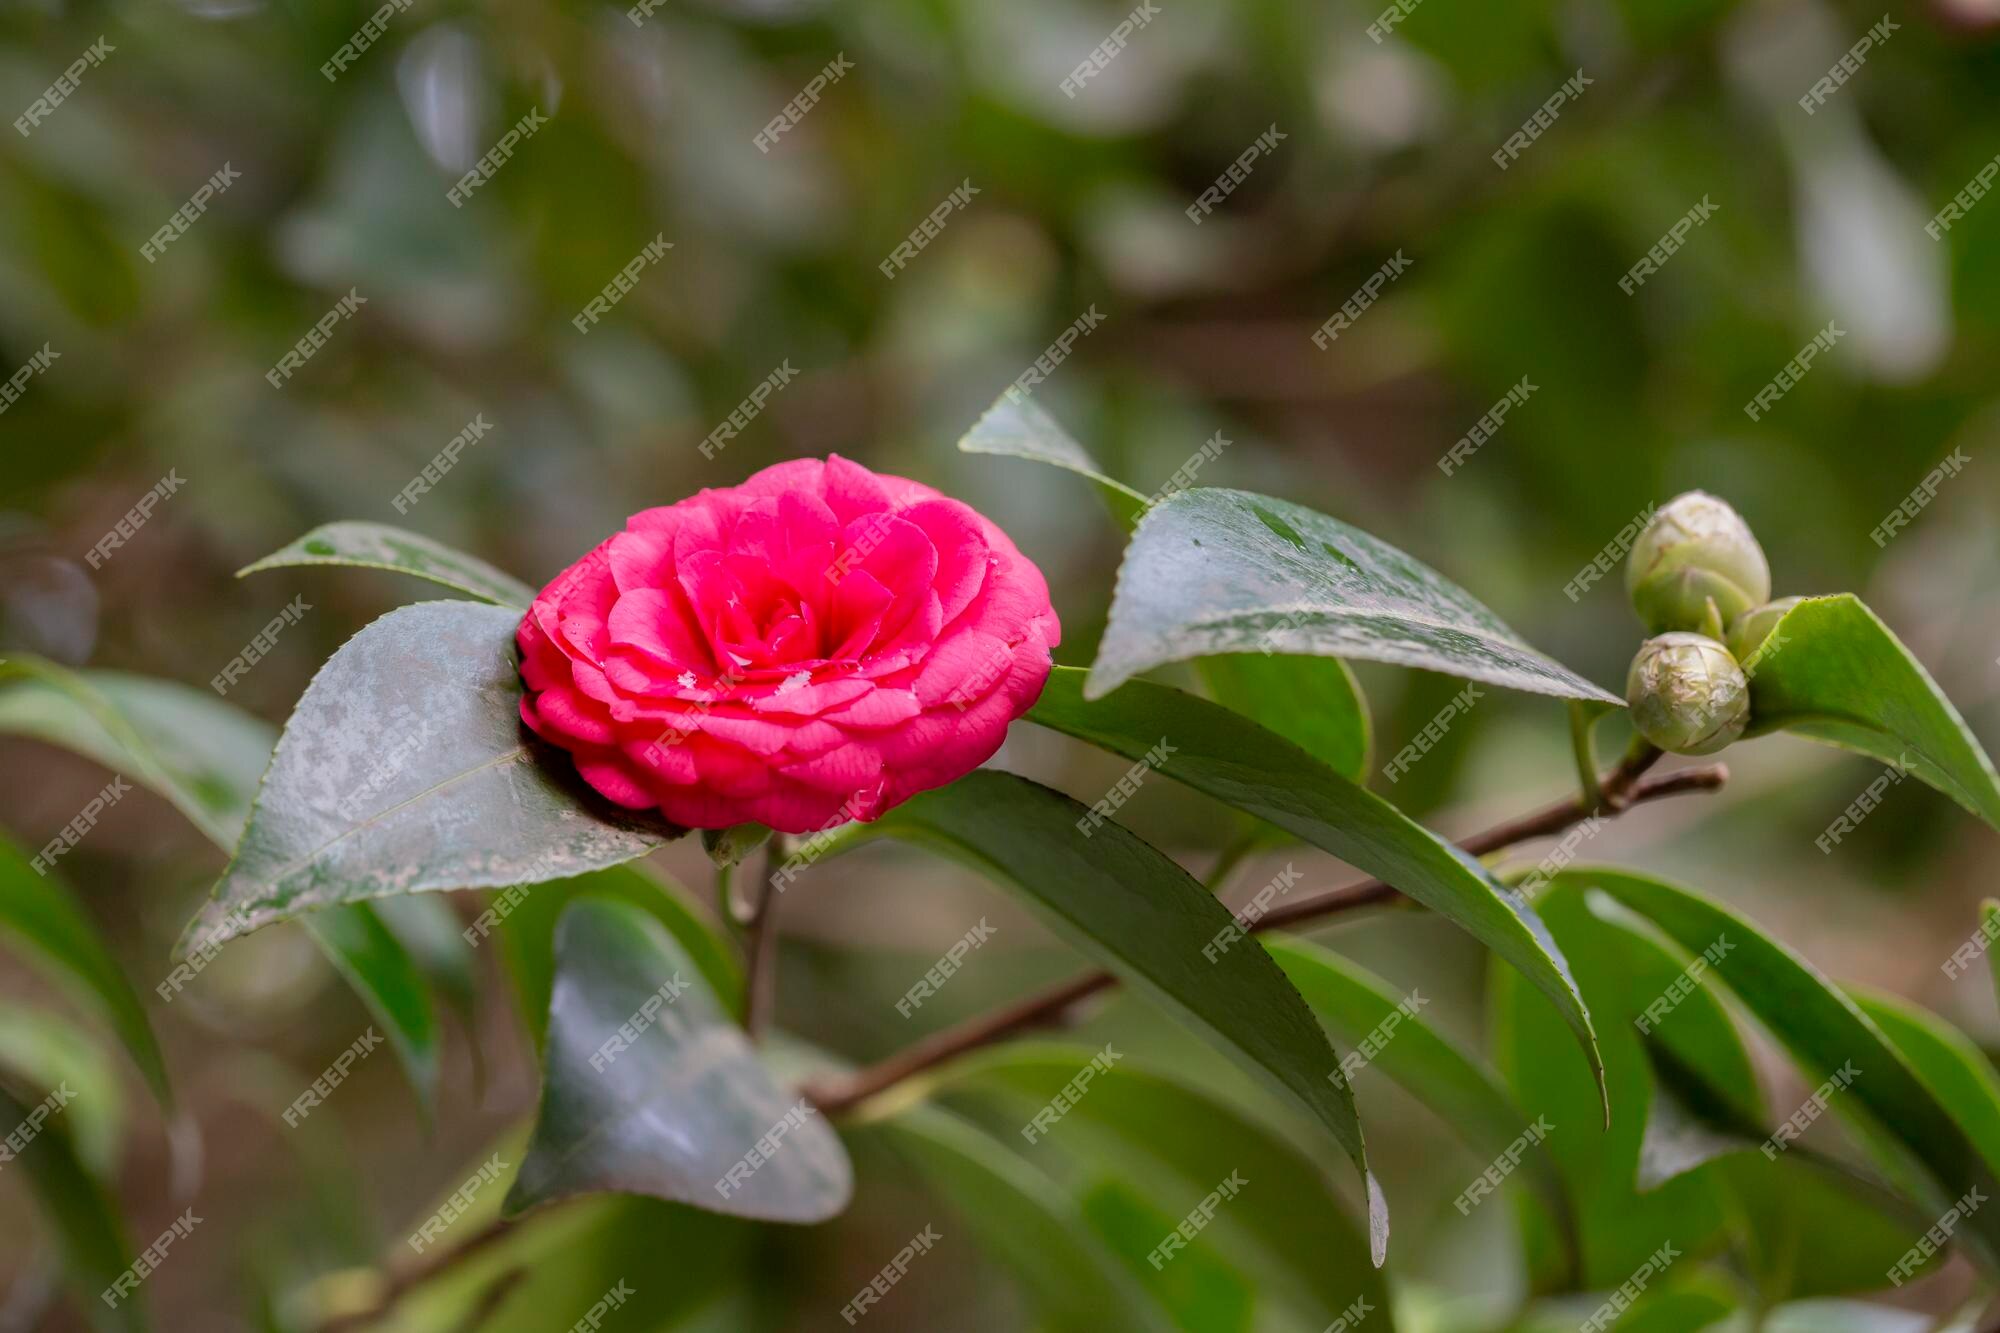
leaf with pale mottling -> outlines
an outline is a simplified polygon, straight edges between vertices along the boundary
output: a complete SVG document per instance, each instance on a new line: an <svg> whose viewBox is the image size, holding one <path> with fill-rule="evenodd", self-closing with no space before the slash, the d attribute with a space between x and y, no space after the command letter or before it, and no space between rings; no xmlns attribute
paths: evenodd
<svg viewBox="0 0 2000 1333"><path fill-rule="evenodd" d="M530 737L519 719L520 687L513 643L519 612L470 602L427 602L399 608L364 628L325 665L303 695L281 737L235 857L182 944L188 948L219 943L265 925L323 907L413 892L542 882L634 859L682 832L649 815L614 809L587 792L567 759Z"/></svg>
<svg viewBox="0 0 2000 1333"><path fill-rule="evenodd" d="M0 664L0 732L27 735L86 756L167 799L226 854L237 845L274 745L274 733L265 723L204 691L173 682L102 671L78 672L38 658L18 656ZM415 1089L427 1102L435 1084L434 1037L409 997L422 991L412 961L398 949L377 947L368 908L356 907L354 920L332 920L311 934L332 965L356 991L377 1021L392 1029L396 1049Z"/></svg>
<svg viewBox="0 0 2000 1333"><path fill-rule="evenodd" d="M1751 736L1783 730L1865 754L1908 771L2000 829L2000 778L1976 736L1925 669L1873 612L1851 594L1808 598L1789 610L1743 666L1751 682Z"/></svg>
<svg viewBox="0 0 2000 1333"><path fill-rule="evenodd" d="M406 574L442 585L492 603L524 609L531 604L536 590L488 563L422 535L379 523L360 521L338 521L318 527L284 547L238 571L238 576L280 568L307 566L344 566L370 568Z"/></svg>
<svg viewBox="0 0 2000 1333"><path fill-rule="evenodd" d="M1174 495L1151 508L1140 521L1124 555L1105 631L1086 687L1091 698L1101 697L1138 673L1171 662L1226 653L1276 652L1384 661L1559 697L1598 700L1622 707L1623 701L1535 650L1473 596L1415 558L1359 529L1292 502L1238 490L1197 487Z"/></svg>
<svg viewBox="0 0 2000 1333"><path fill-rule="evenodd" d="M1022 458L1049 464L1076 473L1094 482L1114 516L1128 531L1146 510L1149 498L1103 472L1087 452L1058 422L1026 395L1010 389L1001 396L960 440L957 447L964 452Z"/></svg>
<svg viewBox="0 0 2000 1333"><path fill-rule="evenodd" d="M821 1222L844 1208L852 1189L852 1169L840 1141L816 1110L777 1080L711 992L691 959L653 917L628 902L586 896L567 907L557 926L555 979L549 1007L542 1100L529 1149L505 1204L509 1215L561 1198L604 1190L651 1195L730 1215L793 1223Z"/></svg>

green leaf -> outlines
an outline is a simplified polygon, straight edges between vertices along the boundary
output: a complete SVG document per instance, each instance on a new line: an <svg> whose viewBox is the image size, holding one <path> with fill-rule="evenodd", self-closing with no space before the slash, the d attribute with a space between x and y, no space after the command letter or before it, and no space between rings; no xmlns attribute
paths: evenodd
<svg viewBox="0 0 2000 1333"><path fill-rule="evenodd" d="M1264 1295L1218 1252L1219 1227L1206 1228L1171 1255L1171 1262L1157 1252L1165 1237L1175 1232L1185 1216L1170 1211L1126 1178L1099 1173L1071 1189L1086 1224L1111 1254L1163 1309L1169 1312L1177 1328L1205 1333L1251 1333ZM1198 1187L1194 1199L1206 1197Z"/></svg>
<svg viewBox="0 0 2000 1333"><path fill-rule="evenodd" d="M1057 667L1028 719L1136 760L1163 741L1172 749L1159 771L1232 806L1250 812L1396 887L1400 891L1459 925L1521 971L1550 999L1572 1028L1595 1077L1603 1077L1591 1021L1561 953L1526 899L1497 881L1478 862L1290 743L1210 702L1149 682L1131 682L1106 699L1086 703L1081 670Z"/></svg>
<svg viewBox="0 0 2000 1333"><path fill-rule="evenodd" d="M1230 654L1202 659L1196 665L1212 699L1288 738L1349 778L1365 782L1371 742L1371 725L1358 683L1345 663L1330 658ZM958 444L963 452L1027 458L1064 468L1094 481L1111 512L1129 533L1153 500L1107 475L1064 428L1030 399L1010 392L1002 396Z"/></svg>
<svg viewBox="0 0 2000 1333"><path fill-rule="evenodd" d="M477 966L470 943L463 933L458 915L447 901L430 894L380 899L369 907L393 936L428 983L464 1019L470 1031L478 992Z"/></svg>
<svg viewBox="0 0 2000 1333"><path fill-rule="evenodd" d="M547 1201L603 1190L651 1195L730 1215L797 1223L819 1222L841 1211L850 1197L853 1174L843 1147L814 1107L775 1081L745 1037L709 990L686 952L644 911L615 899L585 898L567 907L557 927L556 974L549 1013L542 1101L530 1147L504 1208L510 1216Z"/></svg>
<svg viewBox="0 0 2000 1333"><path fill-rule="evenodd" d="M90 1032L49 1011L12 1004L0 1011L0 1068L15 1071L23 1086L55 1089L67 1085L73 1097L60 1113L69 1127L78 1157L96 1178L109 1182L115 1175L122 1146L127 1111L122 1073L108 1049ZM10 1125L0 1128L0 1137L13 1130Z"/></svg>
<svg viewBox="0 0 2000 1333"><path fill-rule="evenodd" d="M1722 979L1745 1007L1786 1047L1810 1084L1820 1086L1850 1062L1858 1072L1828 1098L1830 1107L1845 1116L1865 1111L1861 1122L1891 1140L1919 1166L1938 1196L1925 1202L1943 1206L1975 1189L1990 1197L2000 1194L2000 1180L1951 1111L1872 1018L1805 961L1726 908L1664 882L1618 871L1569 871L1649 919L1689 952L1700 952L1725 933L1737 947L1708 977ZM2000 1271L2000 1213L1980 1207L1955 1234L1989 1271Z"/></svg>
<svg viewBox="0 0 2000 1333"><path fill-rule="evenodd" d="M1027 396L1011 391L1002 394L957 445L964 452L1030 459L1063 468L1094 481L1113 516L1129 531L1151 503L1148 497L1105 474L1084 449L1053 418Z"/></svg>
<svg viewBox="0 0 2000 1333"><path fill-rule="evenodd" d="M1379 1309L1388 1305L1387 1285L1326 1169L1281 1136L1170 1073L1125 1062L1094 1070L1085 1095L1074 1098L1060 1120L1025 1155L1040 1163L1046 1153L1060 1154L1075 1174L1110 1173L1170 1216L1169 1228L1220 1181L1239 1171L1249 1185L1218 1214L1212 1232L1232 1266L1254 1276L1259 1303L1280 1298L1315 1328L1360 1297ZM1055 1098L1096 1053L1085 1048L1024 1041L1000 1047L953 1067L939 1078L940 1093L970 1099L993 1112L989 1122L1015 1131ZM1162 1227L1144 1240L1133 1257L1142 1257L1166 1232Z"/></svg>
<svg viewBox="0 0 2000 1333"><path fill-rule="evenodd" d="M345 910L308 916L302 922L338 972L369 1001L370 1008L384 1018L389 1038L405 1068L427 1116L433 1109L437 1092L439 1061L437 1019L421 975L402 944L368 904L356 904Z"/></svg>
<svg viewBox="0 0 2000 1333"><path fill-rule="evenodd" d="M445 600L392 610L356 635L315 676L285 727L232 862L183 940L182 948L209 947L279 920L333 905L420 891L535 883L631 860L680 832L649 816L610 807L586 792L567 759L528 737L518 717L520 693L513 643L519 613L503 607Z"/></svg>
<svg viewBox="0 0 2000 1333"><path fill-rule="evenodd" d="M1710 1269L1688 1269L1686 1259L1675 1259L1664 1271L1648 1269L1644 1283L1635 1282L1632 1290L1565 1295L1532 1305L1519 1322L1507 1325L1507 1333L1569 1333L1600 1327L1622 1333L1696 1333L1711 1329L1718 1333L1736 1333L1743 1326L1726 1320L1744 1301L1746 1293L1735 1276ZM1586 1322L1601 1311L1605 1313L1602 1325Z"/></svg>
<svg viewBox="0 0 2000 1333"><path fill-rule="evenodd" d="M1371 1248L1379 1263L1387 1238L1386 1208L1368 1165L1350 1090L1338 1074L1336 1055L1301 999L1262 949L1215 949L1212 942L1235 925L1227 909L1178 865L1114 821L1090 828L1088 809L1065 795L1011 774L980 769L943 788L920 794L868 826L872 833L909 839L961 860L1013 891L1065 938L1238 1063L1325 1128L1353 1159L1369 1191Z"/></svg>
<svg viewBox="0 0 2000 1333"><path fill-rule="evenodd" d="M1744 1267L1757 1283L1766 1302L1880 1289L1887 1281L1887 1274L1936 1218L1883 1187L1821 1157L1807 1157L1796 1147L1773 1164L1754 1148L1718 1160L1711 1171L1735 1215L1735 1245ZM1916 1269L1918 1276L1945 1263L1947 1250Z"/></svg>
<svg viewBox="0 0 2000 1333"><path fill-rule="evenodd" d="M1638 1157L1636 1178L1640 1191L1650 1191L1727 1154L1758 1146L1764 1136L1761 1119L1748 1114L1735 1096L1656 1037L1646 1037L1640 1042L1650 1061L1654 1095L1645 1113L1645 1126ZM1730 1049L1731 1063L1737 1051Z"/></svg>
<svg viewBox="0 0 2000 1333"><path fill-rule="evenodd" d="M19 1152L17 1158L61 1246L66 1272L77 1302L99 1330L143 1330L146 1326L142 1301L138 1295L122 1299L116 1307L108 1306L100 1296L126 1269L131 1252L114 1206L83 1166L57 1112ZM43 1106L41 1097L18 1097L0 1086L0 1122L10 1134L27 1121L32 1109Z"/></svg>
<svg viewBox="0 0 2000 1333"><path fill-rule="evenodd" d="M1295 744L1345 778L1366 784L1370 759L1372 727L1360 687L1346 664L1334 658L1251 654L1234 654L1199 659L1195 666L1213 701Z"/></svg>
<svg viewBox="0 0 2000 1333"><path fill-rule="evenodd" d="M467 928L478 938L496 937L500 942L523 1019L539 1051L543 1041L555 971L554 941L557 923L564 909L579 896L588 895L620 899L652 915L691 957L711 991L720 998L732 1016L739 1016L744 980L734 952L686 903L685 890L646 864L630 863L526 888L503 890Z"/></svg>
<svg viewBox="0 0 2000 1333"><path fill-rule="evenodd" d="M320 526L277 551L238 571L238 577L273 569L303 566L348 566L381 569L425 579L492 603L524 610L532 603L536 590L487 563L420 534L375 522L339 521Z"/></svg>
<svg viewBox="0 0 2000 1333"><path fill-rule="evenodd" d="M262 722L205 692L178 683L109 672L76 672L36 657L15 657L0 663L0 731L26 735L78 752L146 787L170 802L227 855L238 844L274 744L274 732ZM384 949L341 954L340 943L366 937L366 923L350 922L313 937L381 1025L394 1029L408 1008L404 998L415 983L407 961ZM424 1050L432 1040L421 1030L398 1034L397 1052ZM422 1064L404 1065L420 1096L434 1079ZM164 982L179 990L179 969Z"/></svg>
<svg viewBox="0 0 2000 1333"><path fill-rule="evenodd" d="M1989 1166L2000 1174L2000 1077L1985 1054L1963 1033L1932 1012L1894 994L1849 986L1845 991L1894 1044L1930 1090L1979 1148Z"/></svg>
<svg viewBox="0 0 2000 1333"><path fill-rule="evenodd" d="M953 1208L956 1219L974 1234L981 1250L994 1256L1014 1274L1050 1333L1100 1333L1107 1328L1163 1333L1175 1327L1151 1297L1118 1264L1087 1226L1079 1206L1019 1155L955 1115L934 1106L918 1104L861 1131L881 1138L899 1155L912 1163Z"/></svg>
<svg viewBox="0 0 2000 1333"><path fill-rule="evenodd" d="M1265 937L1263 943L1325 1027L1364 1064L1400 1086L1436 1115L1462 1141L1482 1165L1509 1151L1531 1119L1478 1059L1421 1016L1426 998L1397 996L1380 977L1318 944L1292 937ZM1532 1144L1522 1159L1527 1183L1570 1252L1575 1253L1574 1221L1562 1180L1544 1143Z"/></svg>
<svg viewBox="0 0 2000 1333"><path fill-rule="evenodd" d="M172 1109L173 1097L163 1057L141 1001L100 939L94 926L65 885L53 873L38 874L19 850L0 838L0 930L26 945L29 955L83 995L110 1023L164 1108Z"/></svg>
<svg viewBox="0 0 2000 1333"><path fill-rule="evenodd" d="M1858 752L1906 769L1994 826L2000 828L2000 779L1977 738L1923 667L1867 607L1850 594L1805 599L1786 613L1765 641L1743 665L1752 683L1750 736L1782 729Z"/></svg>
<svg viewBox="0 0 2000 1333"><path fill-rule="evenodd" d="M1749 1056L1718 992L1689 980L1690 957L1644 918L1589 888L1589 878L1554 878L1538 905L1577 967L1580 983L1606 1033L1605 1052L1615 1105L1641 1114L1619 1114L1605 1136L1552 1135L1548 1144L1573 1181L1591 1261L1587 1277L1592 1285L1614 1284L1669 1233L1690 1255L1730 1242L1767 1301L1872 1288L1929 1221L1872 1177L1800 1143L1771 1161L1759 1150L1769 1121ZM1550 1070L1538 1046L1551 1040L1554 1018L1535 1000L1524 1013L1516 986L1493 1006L1496 1033L1505 1033L1506 1062L1526 1101L1543 1107L1556 1123L1585 1113L1587 1089L1565 1069ZM1725 973L1735 960L1734 934L1704 967Z"/></svg>
<svg viewBox="0 0 2000 1333"><path fill-rule="evenodd" d="M177 683L106 671L75 671L35 657L15 656L0 662L0 732L29 736L83 755L163 796L225 852L236 843L274 743L274 733L265 723L204 691Z"/></svg>
<svg viewBox="0 0 2000 1333"><path fill-rule="evenodd" d="M1542 1145L1558 1166L1575 1210L1583 1258L1582 1285L1603 1288L1621 1283L1668 1235L1691 1256L1720 1242L1727 1222L1707 1167L1688 1172L1651 1188L1641 1188L1639 1166L1656 1099L1654 1071L1635 1022L1681 975L1685 960L1664 947L1649 929L1643 935L1609 914L1638 921L1606 901L1607 913L1594 910L1583 885L1558 874L1538 893L1535 906L1574 969L1576 981L1598 1027L1612 1117L1602 1125L1600 1094L1560 1044L1565 1030L1555 1010L1527 989L1515 970L1492 969L1489 1011L1493 1059L1519 1105L1551 1127ZM1685 1061L1736 1087L1755 1088L1752 1068L1726 1012L1713 996L1697 987L1652 1027ZM1519 1212L1532 1271L1545 1283L1561 1273L1561 1242L1539 1210Z"/></svg>
<svg viewBox="0 0 2000 1333"><path fill-rule="evenodd" d="M623 1281L625 1295L614 1313L600 1316L603 1330L664 1333L689 1328L682 1321L703 1312L748 1281L756 1236L750 1223L652 1199L608 1196L537 1214L510 1228L499 1240L446 1267L400 1300L384 1318L366 1324L369 1333L545 1333L579 1324L605 1296Z"/></svg>
<svg viewBox="0 0 2000 1333"><path fill-rule="evenodd" d="M1105 630L1087 687L1089 698L1103 696L1138 673L1169 662L1229 653L1274 652L1386 661L1557 697L1595 699L1621 706L1623 701L1537 652L1471 595L1410 556L1360 530L1291 502L1237 490L1198 488L1179 492L1151 508L1140 522L1125 553Z"/></svg>

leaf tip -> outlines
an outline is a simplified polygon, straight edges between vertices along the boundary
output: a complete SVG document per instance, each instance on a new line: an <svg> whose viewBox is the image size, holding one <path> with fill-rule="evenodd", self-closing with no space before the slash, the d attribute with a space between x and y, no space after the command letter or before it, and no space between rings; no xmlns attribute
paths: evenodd
<svg viewBox="0 0 2000 1333"><path fill-rule="evenodd" d="M1389 1229L1389 1218L1386 1197L1374 1173L1364 1168L1363 1177L1366 1193L1370 1253L1373 1266L1378 1269L1385 1267Z"/></svg>

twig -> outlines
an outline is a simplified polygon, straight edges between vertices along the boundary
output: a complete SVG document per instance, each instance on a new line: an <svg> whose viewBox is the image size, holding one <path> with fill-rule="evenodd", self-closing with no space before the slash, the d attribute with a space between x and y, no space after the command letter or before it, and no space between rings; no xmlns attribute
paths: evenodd
<svg viewBox="0 0 2000 1333"><path fill-rule="evenodd" d="M808 1080L801 1091L827 1115L840 1113L910 1077L980 1047L1027 1030L1060 1022L1074 1003L1116 984L1115 975L1101 971L1084 974L929 1036L875 1064L845 1076L823 1076ZM1687 792L1716 790L1727 781L1727 769L1719 764L1647 778L1642 776L1661 756L1649 747L1650 753L1635 751L1603 779L1604 811L1614 815L1638 804ZM1402 900L1397 890L1381 880L1370 880L1301 899L1270 911L1246 927L1254 933ZM1561 831L1597 812L1580 797L1556 803L1460 840L1459 847L1476 857Z"/></svg>

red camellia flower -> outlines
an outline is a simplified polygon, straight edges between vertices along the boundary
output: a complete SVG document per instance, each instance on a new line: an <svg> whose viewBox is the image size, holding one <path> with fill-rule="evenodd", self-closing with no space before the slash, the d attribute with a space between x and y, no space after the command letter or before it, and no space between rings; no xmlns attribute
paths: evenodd
<svg viewBox="0 0 2000 1333"><path fill-rule="evenodd" d="M752 820L794 834L877 816L919 792L948 783L985 761L1044 686L1060 631L1043 575L990 520L930 488L835 457L773 465L733 488L706 489L673 505L646 510L541 591L519 629L524 720L540 737L571 752L581 776L611 801L628 808L653 808L684 827L721 828Z"/></svg>

